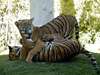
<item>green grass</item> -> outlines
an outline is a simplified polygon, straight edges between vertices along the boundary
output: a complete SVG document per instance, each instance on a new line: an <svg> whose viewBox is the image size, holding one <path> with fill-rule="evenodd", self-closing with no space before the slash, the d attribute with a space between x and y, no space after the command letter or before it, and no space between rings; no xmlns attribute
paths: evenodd
<svg viewBox="0 0 100 75"><path fill-rule="evenodd" d="M89 60L84 56L78 56L74 58L74 59L69 62L61 63L51 63L37 62L30 64L29 64L24 61L19 60L15 61L10 61L8 60L8 56L0 56L0 75L96 75L95 70L94 72L93 68L89 62ZM99 64L100 66L100 55L98 54L94 56L96 57Z"/></svg>

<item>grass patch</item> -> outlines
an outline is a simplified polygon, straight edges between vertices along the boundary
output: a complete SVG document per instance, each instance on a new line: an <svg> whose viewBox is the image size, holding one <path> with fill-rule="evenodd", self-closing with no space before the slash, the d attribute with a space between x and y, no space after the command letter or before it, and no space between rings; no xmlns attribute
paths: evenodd
<svg viewBox="0 0 100 75"><path fill-rule="evenodd" d="M96 75L95 70L94 72L93 68L89 62L89 61L86 57L80 56L75 57L74 59L69 62L61 63L49 63L41 62L37 62L30 64L28 64L24 61L19 60L15 61L10 61L8 60L8 56L0 56L0 75ZM96 57L99 64L100 64L100 55L98 54L96 54L95 57Z"/></svg>

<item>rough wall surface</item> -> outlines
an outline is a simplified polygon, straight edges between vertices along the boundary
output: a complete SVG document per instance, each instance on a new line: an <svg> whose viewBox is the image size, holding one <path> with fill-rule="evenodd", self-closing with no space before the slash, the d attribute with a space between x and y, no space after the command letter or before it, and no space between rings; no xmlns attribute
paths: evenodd
<svg viewBox="0 0 100 75"><path fill-rule="evenodd" d="M31 2L31 10L30 8L31 12L31 17L35 17L34 18L33 24L37 26L40 26L46 23L58 15L59 15L59 10L58 12L59 8L59 4L58 6L59 2L59 0L31 0L30 4Z"/></svg>

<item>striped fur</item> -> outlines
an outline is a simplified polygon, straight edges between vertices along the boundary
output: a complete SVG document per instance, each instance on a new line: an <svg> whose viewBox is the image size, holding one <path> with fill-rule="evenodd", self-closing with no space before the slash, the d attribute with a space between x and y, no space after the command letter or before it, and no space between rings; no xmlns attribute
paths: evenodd
<svg viewBox="0 0 100 75"><path fill-rule="evenodd" d="M64 15L61 15L57 17L52 20L46 24L40 27L35 27L34 25L32 35L32 40L35 41L38 39L36 38L40 38L40 39L46 34L57 34L57 33L64 38L73 38L78 39L79 37L79 28L76 18L74 16L66 15L68 16Z"/></svg>
<svg viewBox="0 0 100 75"><path fill-rule="evenodd" d="M38 42L36 41L40 40L38 39L43 40L44 37L47 33L47 35L50 34L59 34L59 37L60 35L63 39L67 39L65 38L69 39L73 38L74 40L74 38L78 40L79 36L79 32L78 34L79 31L74 32L76 31L74 30L79 30L78 24L76 18L74 16L68 15L61 15L57 17L52 20L46 24L40 27L34 27L36 26L33 27L32 36L32 41L36 43ZM29 61L30 61L32 57L31 54L35 54L33 53L37 50L32 49L30 53L29 51L29 53L26 60ZM73 36L77 35L76 36L76 37Z"/></svg>
<svg viewBox="0 0 100 75"><path fill-rule="evenodd" d="M67 38L65 37L70 38L71 38L75 36L76 39L80 38L79 37L79 28L78 23L75 17L70 15L61 15L57 17L52 20L44 25L40 27L36 27L33 25L32 24L33 17L32 19L28 19L20 20L16 21L15 24L18 28L21 34L23 33L27 33L23 36L27 36L27 34L31 34L29 32L33 33L32 34L32 37L33 41L37 39L36 38L42 35L43 36L45 34L55 34L59 33L61 37L62 35L63 38Z"/></svg>
<svg viewBox="0 0 100 75"><path fill-rule="evenodd" d="M54 62L67 61L73 57L79 54L81 49L81 48L80 44L76 41L67 39L58 40L56 39L55 41L55 39L51 42L46 42L43 48L38 52L37 53L37 54L33 56L33 61L41 61Z"/></svg>
<svg viewBox="0 0 100 75"><path fill-rule="evenodd" d="M36 49L40 49L42 50L38 50L38 52L32 57L32 61L37 61L52 62L57 62L68 61L72 58L80 54L84 54L90 59L91 63L98 74L99 72L99 70L97 69L99 69L95 58L91 52L90 54L90 52L85 50L80 44L78 41L70 39L71 40L67 39L63 39L61 40L56 39L56 40L51 41L53 42L46 42L44 46L45 47L39 48L39 47Z"/></svg>
<svg viewBox="0 0 100 75"><path fill-rule="evenodd" d="M57 17L52 20L46 24L40 27L38 27L32 26L32 22L33 18L32 19L28 19L20 20L16 21L15 24L18 28L20 33L21 33L22 37L22 41L24 36L27 40L28 39L32 38L33 42L36 43L38 39L44 40L43 39L46 33L47 34L59 34L61 37L66 38L74 38L75 34L76 35L75 39L78 39L79 37L79 32L78 34L79 30L78 32L79 29L77 21L75 17L70 15L61 15ZM24 53L23 51L22 53ZM78 31L75 31L76 30Z"/></svg>
<svg viewBox="0 0 100 75"><path fill-rule="evenodd" d="M67 15L61 15L57 17L52 20L46 24L40 27L35 27L34 25L32 33L32 38L33 42L37 43L36 42L40 39L41 40L43 40L44 36L46 35L44 34L59 34L59 36L60 36L64 39L68 38L69 39L74 38L78 40L79 36L79 32L78 34L79 31L74 32L76 31L74 30L79 30L78 24L76 18L73 16L69 15L65 16ZM27 62L31 61L32 57L32 53L33 55L35 50L36 51L37 50L32 49L31 53L30 51L29 53L26 60ZM77 35L76 36L76 37L73 36Z"/></svg>

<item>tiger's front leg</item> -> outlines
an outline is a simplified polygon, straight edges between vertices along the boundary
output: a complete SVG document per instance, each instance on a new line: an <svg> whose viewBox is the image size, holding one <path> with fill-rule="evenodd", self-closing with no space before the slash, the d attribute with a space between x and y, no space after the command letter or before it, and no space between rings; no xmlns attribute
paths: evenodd
<svg viewBox="0 0 100 75"><path fill-rule="evenodd" d="M31 63L32 63L32 59L35 54L37 54L37 52L39 52L45 45L43 41L39 39L38 39L35 46L32 50L30 50L26 59L26 62Z"/></svg>

